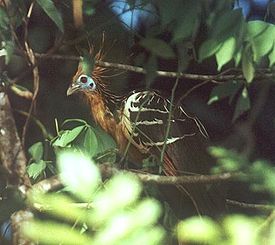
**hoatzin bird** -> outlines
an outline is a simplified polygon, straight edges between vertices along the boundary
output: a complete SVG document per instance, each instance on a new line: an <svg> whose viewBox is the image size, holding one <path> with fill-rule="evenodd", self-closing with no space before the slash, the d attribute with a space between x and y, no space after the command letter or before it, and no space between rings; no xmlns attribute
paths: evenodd
<svg viewBox="0 0 275 245"><path fill-rule="evenodd" d="M170 176L177 176L183 174L208 174L214 160L207 154L205 142L206 144L207 133L203 126L197 118L190 115L181 107L173 107L172 118L170 115L170 122L168 122L169 116L170 100L163 97L155 91L135 91L126 96L117 96L108 88L108 84L103 80L101 75L107 69L96 66L91 74L85 74L82 63L80 62L76 73L73 78L73 80L67 91L67 96L80 91L86 98L91 110L94 119L102 128L106 132L114 138L118 146L120 153L124 153L127 147L129 160L134 163L141 164L143 159L151 155L163 160L162 167L164 174ZM177 186L177 191L172 191L167 186L166 192L171 199L179 200L175 195L185 196L182 203L174 201L175 205L184 211L189 205L187 213L183 211L183 216L188 216L196 214L209 215L214 215L218 212L223 209L223 198L220 198L215 188L213 190L208 186L200 184L191 185ZM95 58L100 59L101 53ZM169 126L169 134L166 133Z"/></svg>

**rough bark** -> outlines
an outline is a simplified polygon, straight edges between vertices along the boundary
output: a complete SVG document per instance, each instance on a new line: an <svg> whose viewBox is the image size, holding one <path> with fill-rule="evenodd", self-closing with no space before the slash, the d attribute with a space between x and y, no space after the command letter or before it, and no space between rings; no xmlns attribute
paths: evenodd
<svg viewBox="0 0 275 245"><path fill-rule="evenodd" d="M0 173L4 176L8 183L13 185L29 187L30 183L29 179L26 174L26 159L17 131L10 104L7 96L4 92L0 92L0 165L1 169Z"/></svg>

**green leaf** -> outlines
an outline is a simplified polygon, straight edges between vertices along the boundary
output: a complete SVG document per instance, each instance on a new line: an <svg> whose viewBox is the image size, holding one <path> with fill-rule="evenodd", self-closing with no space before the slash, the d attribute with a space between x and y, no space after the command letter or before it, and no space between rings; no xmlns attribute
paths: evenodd
<svg viewBox="0 0 275 245"><path fill-rule="evenodd" d="M29 153L33 159L37 162L38 162L42 159L43 155L43 146L42 142L38 142L34 144L28 149L28 151Z"/></svg>
<svg viewBox="0 0 275 245"><path fill-rule="evenodd" d="M9 19L5 10L3 9L5 8L0 7L0 25L1 31L4 30L8 30L9 28Z"/></svg>
<svg viewBox="0 0 275 245"><path fill-rule="evenodd" d="M273 44L273 47L271 51L268 56L269 60L269 67L272 67L274 65L275 61L275 41Z"/></svg>
<svg viewBox="0 0 275 245"><path fill-rule="evenodd" d="M67 124L74 123L79 123L81 125L87 125L87 122L85 120L79 119L67 119L62 123L62 127L63 127Z"/></svg>
<svg viewBox="0 0 275 245"><path fill-rule="evenodd" d="M250 109L250 101L247 88L245 87L244 87L241 94L240 95L237 101L237 102L234 113L233 120L234 121L241 115L245 112Z"/></svg>
<svg viewBox="0 0 275 245"><path fill-rule="evenodd" d="M162 26L164 26L168 24L176 18L175 14L177 11L179 7L180 1L174 1L160 0L156 2L158 5L160 13L160 17Z"/></svg>
<svg viewBox="0 0 275 245"><path fill-rule="evenodd" d="M238 81L236 81L232 80L234 81L225 82L214 87L211 92L210 97L209 95L208 105L212 104L212 103L223 99L227 97L233 98L240 89L242 85L242 83Z"/></svg>
<svg viewBox="0 0 275 245"><path fill-rule="evenodd" d="M268 29L270 24L267 23L263 21L257 20L253 20L255 21L249 21L247 24L247 35L248 33L247 39L248 41L248 39L257 37L261 35Z"/></svg>
<svg viewBox="0 0 275 245"><path fill-rule="evenodd" d="M77 229L72 229L71 226L60 223L55 223L51 221L47 221L43 220L44 221L31 221L24 223L23 228L23 234L30 238L34 241L38 241L44 244L72 244L70 245L77 244L82 245L92 244L91 238L90 238L85 234L80 234Z"/></svg>
<svg viewBox="0 0 275 245"><path fill-rule="evenodd" d="M53 215L54 217L58 217L65 221L74 222L77 220L80 222L85 222L85 217L86 219L87 213L85 207L81 208L74 206L75 200L67 195L65 195L61 193L49 193L45 194L40 192L39 189L37 190L34 188L30 195L28 196L28 200L32 202L34 204L39 204L44 208L43 212ZM87 204L87 209L89 206L89 204Z"/></svg>
<svg viewBox="0 0 275 245"><path fill-rule="evenodd" d="M82 200L87 202L91 201L91 197L92 197L101 179L99 171L95 164L88 158L83 155L84 154L69 152L64 152L58 155L58 159L57 161L60 172L60 176L63 183L67 186L69 190Z"/></svg>
<svg viewBox="0 0 275 245"><path fill-rule="evenodd" d="M241 62L242 54L242 48L241 50L237 50L239 51L234 55L235 67L239 66L240 60Z"/></svg>
<svg viewBox="0 0 275 245"><path fill-rule="evenodd" d="M87 128L85 131L84 142L83 144L86 152L92 157L97 153L98 149L98 143L97 138L92 128L88 127Z"/></svg>
<svg viewBox="0 0 275 245"><path fill-rule="evenodd" d="M142 40L141 39L140 45L153 53L151 54L154 54L160 57L169 59L170 58L174 58L175 56L174 52L170 45L169 45L165 42L159 39L153 38L146 38Z"/></svg>
<svg viewBox="0 0 275 245"><path fill-rule="evenodd" d="M211 169L211 173L215 174L227 172L234 172L239 171L245 166L247 166L247 159L240 155L234 151L221 147L211 147L208 149L210 154L214 157L218 159L217 160L218 165Z"/></svg>
<svg viewBox="0 0 275 245"><path fill-rule="evenodd" d="M201 62L205 59L215 54L221 48L222 44L223 43L219 43L216 39L209 39L202 43L202 45L200 47L198 55L199 61L200 62Z"/></svg>
<svg viewBox="0 0 275 245"><path fill-rule="evenodd" d="M57 26L60 30L62 32L64 32L63 20L61 15L55 6L52 0L36 0L36 1L44 11L49 17Z"/></svg>
<svg viewBox="0 0 275 245"><path fill-rule="evenodd" d="M79 126L74 128L71 130L64 130L58 138L53 142L53 146L65 147L69 145L69 143L70 143L75 140L78 136L84 129L86 126L82 125L84 126Z"/></svg>
<svg viewBox="0 0 275 245"><path fill-rule="evenodd" d="M222 67L232 59L235 53L236 47L236 39L235 37L231 37L225 41L220 48L216 53L216 58L218 66L218 71L220 71Z"/></svg>
<svg viewBox="0 0 275 245"><path fill-rule="evenodd" d="M251 49L248 45L244 50L242 56L242 70L245 78L248 83L252 82L253 79L255 74L255 70L252 58Z"/></svg>
<svg viewBox="0 0 275 245"><path fill-rule="evenodd" d="M199 3L195 4L191 1L181 1L180 8L180 9L177 9L178 13L178 14L175 27L173 31L173 42L178 42L183 40L189 37L194 33L196 32L199 25L199 20L198 15L200 11L200 5ZM185 13L186 14L182 15L181 9L184 9Z"/></svg>
<svg viewBox="0 0 275 245"><path fill-rule="evenodd" d="M196 14L188 19L187 18L178 23L175 29L174 28L173 38L173 42L178 42L183 40L189 37L197 30L198 24L198 20Z"/></svg>
<svg viewBox="0 0 275 245"><path fill-rule="evenodd" d="M113 138L110 136L100 128L93 128L94 132L96 135L98 143L98 148L97 153L104 152L108 150L112 149L116 147L116 144Z"/></svg>
<svg viewBox="0 0 275 245"><path fill-rule="evenodd" d="M261 21L250 21L252 22L248 22L248 33L250 40L251 38L252 47L254 55L254 61L259 62L261 58L269 52L273 46L274 40L274 38L269 38L275 36L275 29L274 25Z"/></svg>
<svg viewBox="0 0 275 245"><path fill-rule="evenodd" d="M260 222L256 219L249 218L242 215L233 215L226 217L223 222L223 224L227 237L228 235L229 241L228 245L229 244L235 245L240 244L248 244L253 245L260 244L259 242L258 244L256 237L258 233L256 232L255 232L259 227L262 221L260 219Z"/></svg>
<svg viewBox="0 0 275 245"><path fill-rule="evenodd" d="M209 218L196 217L192 217L180 222L177 227L177 232L179 240L183 242L189 242L194 243L192 242L203 244L220 244L217 242L221 239L222 235L222 232L220 227L213 221Z"/></svg>
<svg viewBox="0 0 275 245"><path fill-rule="evenodd" d="M27 167L27 172L29 176L30 177L34 179L34 180L41 175L46 168L47 165L46 165L45 161L41 160L35 163L33 163L28 166Z"/></svg>
<svg viewBox="0 0 275 245"><path fill-rule="evenodd" d="M112 216L120 210L127 208L134 203L135 203L140 195L142 188L141 184L135 176L131 174L116 174L105 186L105 191L98 194L93 201L93 211L90 216L90 220L91 224L103 224Z"/></svg>
<svg viewBox="0 0 275 245"><path fill-rule="evenodd" d="M227 39L231 36L234 36L235 34L239 34L240 29L242 28L243 22L243 17L241 9L234 9L236 10L231 10L227 11L219 16L219 18L215 21L215 25L213 25L213 29L211 35L214 38L221 42Z"/></svg>

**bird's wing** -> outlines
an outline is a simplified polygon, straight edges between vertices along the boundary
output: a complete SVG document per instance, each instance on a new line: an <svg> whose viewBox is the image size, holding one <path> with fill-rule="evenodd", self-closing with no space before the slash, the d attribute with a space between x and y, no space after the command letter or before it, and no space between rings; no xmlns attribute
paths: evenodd
<svg viewBox="0 0 275 245"><path fill-rule="evenodd" d="M213 163L213 159L207 154L206 140L207 134L203 126L197 118L191 116L184 111L182 107L173 108L173 113L169 116L171 105L169 100L164 98L155 92L150 91L136 92L130 95L125 101L121 120L123 131L127 139L142 153L149 153L159 156L163 150L163 172L167 175L198 174L207 174ZM196 185L178 186L189 198L193 198L192 201L197 210L201 210L203 214L208 214L220 205L207 193L206 186ZM169 127L169 134L166 133Z"/></svg>
<svg viewBox="0 0 275 245"><path fill-rule="evenodd" d="M122 115L122 119L121 121L124 134L129 141L143 153L153 153L159 155L164 148L169 151L169 148L173 148L177 145L187 144L189 146L188 142L196 142L196 140L202 141L207 135L206 131L198 119L187 114L182 107L172 108L173 114L169 115L171 107L170 101L153 91L144 91L140 92L136 92L132 94L125 100ZM192 152L186 152L187 155Z"/></svg>

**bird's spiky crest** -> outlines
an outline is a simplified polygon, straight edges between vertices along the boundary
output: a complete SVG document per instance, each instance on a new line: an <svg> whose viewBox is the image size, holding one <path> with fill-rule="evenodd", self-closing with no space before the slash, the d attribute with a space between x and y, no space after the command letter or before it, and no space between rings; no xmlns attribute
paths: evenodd
<svg viewBox="0 0 275 245"><path fill-rule="evenodd" d="M114 95L109 88L110 84L108 80L107 82L103 77L106 73L110 72L110 69L97 65L98 61L103 61L107 53L105 52L104 51L105 41L105 37L104 33L103 33L99 51L96 52L94 46L89 43L89 54L91 58L91 60L95 60L95 64L93 68L92 74L85 74L91 76L94 81L95 81L99 95L101 95L106 104L111 111L113 111L114 107L115 107L119 106L122 101L124 97L122 96ZM84 73L83 67L83 63L82 59L79 63L78 69L74 77L75 81L80 75ZM89 97L89 92L88 91L85 95Z"/></svg>

